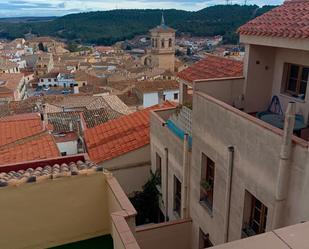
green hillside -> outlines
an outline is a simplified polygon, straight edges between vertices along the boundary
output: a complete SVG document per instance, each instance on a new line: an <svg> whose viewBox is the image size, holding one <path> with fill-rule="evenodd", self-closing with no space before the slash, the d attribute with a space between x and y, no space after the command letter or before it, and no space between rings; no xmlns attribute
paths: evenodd
<svg viewBox="0 0 309 249"><path fill-rule="evenodd" d="M161 10L112 10L110 11L103 11L83 13L67 15L50 21L13 23L0 19L0 37L4 38L13 39L22 36L30 31L41 36L47 35L90 44L99 44L108 45L120 40L129 39L139 34L144 34L151 28L159 24L161 17ZM165 20L168 25L176 29L178 33L188 33L195 36L204 36L223 35L226 42L236 43L238 38L235 32L238 27L249 20L270 10L274 6L265 6L261 8L255 5L242 6L240 5L219 5L206 8L199 11L193 12L172 9L164 11Z"/></svg>

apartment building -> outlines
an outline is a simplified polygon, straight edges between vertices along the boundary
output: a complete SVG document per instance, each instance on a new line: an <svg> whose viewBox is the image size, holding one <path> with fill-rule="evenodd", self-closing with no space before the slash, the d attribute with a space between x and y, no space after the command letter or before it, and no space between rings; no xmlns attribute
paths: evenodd
<svg viewBox="0 0 309 249"><path fill-rule="evenodd" d="M191 248L204 248L266 232L286 226L307 221L309 216L308 187L308 144L307 137L308 113L307 92L308 70L308 34L304 30L309 1L286 1L284 4L244 25L239 29L240 39L246 46L246 55L243 66L241 62L211 56L179 73L181 107L154 111L151 116L151 151L152 171L158 171L161 178L161 187L162 197L161 210L167 219L192 218Z"/></svg>

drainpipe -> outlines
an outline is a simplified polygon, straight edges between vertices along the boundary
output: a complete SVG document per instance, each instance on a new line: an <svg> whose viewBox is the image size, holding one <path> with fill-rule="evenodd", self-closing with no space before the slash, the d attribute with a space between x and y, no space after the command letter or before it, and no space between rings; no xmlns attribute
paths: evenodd
<svg viewBox="0 0 309 249"><path fill-rule="evenodd" d="M290 161L292 146L292 137L294 128L295 118L295 112L296 106L294 102L289 102L285 115L284 131L283 136L280 155L279 167L276 186L276 202L274 216L274 220L272 229L276 229L282 227L284 219L283 214L284 216L284 206L286 198L287 198L288 190L290 168Z"/></svg>
<svg viewBox="0 0 309 249"><path fill-rule="evenodd" d="M188 141L189 135L187 134L184 135L183 152L183 163L182 167L183 171L182 170L183 180L182 187L181 206L182 211L181 213L181 217L182 219L186 219L189 218L188 209L188 191L189 171L189 150Z"/></svg>
<svg viewBox="0 0 309 249"><path fill-rule="evenodd" d="M165 222L167 222L169 220L168 215L168 171L169 173L168 168L168 148L165 148L165 174L166 178L165 189Z"/></svg>
<svg viewBox="0 0 309 249"><path fill-rule="evenodd" d="M232 180L234 161L234 147L230 145L229 147L228 145L228 160L227 179L227 187L225 199L226 206L225 209L225 217L224 222L225 220L224 229L224 243L227 243L229 239L229 232L230 214L231 194L232 184Z"/></svg>

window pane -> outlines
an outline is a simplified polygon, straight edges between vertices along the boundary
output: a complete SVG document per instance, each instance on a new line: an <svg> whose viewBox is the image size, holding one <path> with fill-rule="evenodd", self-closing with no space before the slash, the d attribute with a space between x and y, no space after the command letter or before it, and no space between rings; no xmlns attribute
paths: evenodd
<svg viewBox="0 0 309 249"><path fill-rule="evenodd" d="M256 209L255 208L254 214L254 218L257 222L258 221L260 220L260 212Z"/></svg>
<svg viewBox="0 0 309 249"><path fill-rule="evenodd" d="M303 68L302 73L302 80L307 82L308 78L309 70L309 68Z"/></svg>
<svg viewBox="0 0 309 249"><path fill-rule="evenodd" d="M299 66L295 65L291 65L290 70L290 77L294 78L298 78L298 76Z"/></svg>
<svg viewBox="0 0 309 249"><path fill-rule="evenodd" d="M300 84L299 94L303 94L304 96L305 97L307 85L307 81L301 81Z"/></svg>
<svg viewBox="0 0 309 249"><path fill-rule="evenodd" d="M297 80L295 79L290 78L288 82L287 90L291 91L296 92L297 84Z"/></svg>

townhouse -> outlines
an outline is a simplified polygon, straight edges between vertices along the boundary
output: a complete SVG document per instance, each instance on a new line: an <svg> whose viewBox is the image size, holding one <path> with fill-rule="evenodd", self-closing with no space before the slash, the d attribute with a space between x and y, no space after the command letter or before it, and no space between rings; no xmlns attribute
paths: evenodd
<svg viewBox="0 0 309 249"><path fill-rule="evenodd" d="M151 151L152 171L158 171L161 176L161 186L162 198L161 209L166 219L192 218L191 248L203 248L224 243L306 221L309 215L308 188L308 105L307 100L308 62L308 33L304 30L309 1L287 1L282 5L239 28L240 40L246 45L246 55L243 66L240 62L208 56L203 60L179 73L180 93L180 102L184 106L153 112L151 116ZM209 78L208 73L214 74Z"/></svg>

